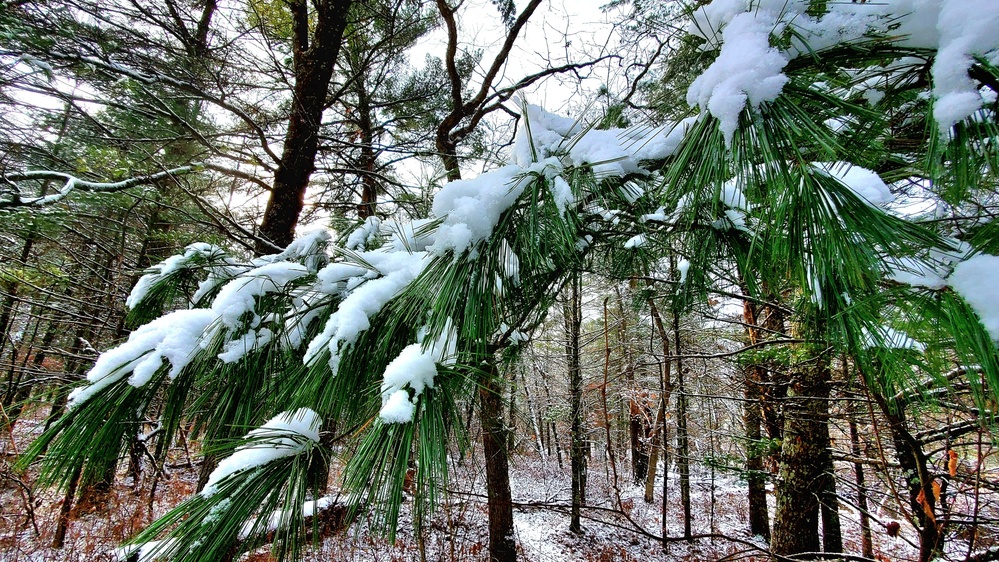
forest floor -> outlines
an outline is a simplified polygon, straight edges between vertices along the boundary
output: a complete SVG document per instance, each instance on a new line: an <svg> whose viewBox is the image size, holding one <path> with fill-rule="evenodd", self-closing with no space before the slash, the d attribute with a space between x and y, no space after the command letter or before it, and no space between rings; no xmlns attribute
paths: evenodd
<svg viewBox="0 0 999 562"><path fill-rule="evenodd" d="M568 467L560 467L557 458L541 458L534 450L512 456L510 469L515 507L515 535L521 560L529 562L683 560L706 561L731 560L765 560L765 542L748 534L744 484L737 477L700 468L691 476L692 531L696 541L671 541L666 552L658 538L662 530L661 477L657 482L656 502L645 503L642 489L630 482L630 463L617 459L618 485L613 487L613 468L603 455L594 454L589 463L587 496L588 506L583 511L583 534L569 533L570 481ZM52 562L116 561L115 548L196 490L197 470L181 447L172 451L166 476L159 481L151 504L152 471L145 472L136 487L128 476L121 472L113 489L96 501L80 503L72 509L65 546L56 550L51 545L63 497L51 491L28 492L34 474L14 475L9 470L10 462L42 428L39 415L22 419L14 432L0 438L4 451L0 474L0 562ZM436 511L424 534L423 545L426 561L486 560L488 536L483 465L474 454L461 461L455 459L447 502ZM420 543L412 533L411 502L405 503L395 542L369 534L363 521L347 530L323 538L303 560L382 561L420 561ZM914 532L904 523L899 539L888 537L882 524L892 517L887 513L880 523L874 523L875 551L880 560L901 561L915 559ZM670 472L667 523L670 537L682 536L683 522L678 475ZM841 510L846 551L860 552L857 513L844 506ZM264 548L241 558L249 562L263 562L272 559Z"/></svg>

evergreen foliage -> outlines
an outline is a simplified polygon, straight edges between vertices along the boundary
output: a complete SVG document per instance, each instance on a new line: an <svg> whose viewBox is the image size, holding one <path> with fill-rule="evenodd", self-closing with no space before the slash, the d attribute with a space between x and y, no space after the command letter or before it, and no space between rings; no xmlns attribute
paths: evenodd
<svg viewBox="0 0 999 562"><path fill-rule="evenodd" d="M774 26L766 46L795 51L778 74L785 79L777 94L756 101L746 94L735 117L691 97L689 116L668 125L599 130L521 102L522 121L508 167L443 187L427 220L399 224L372 218L337 240L323 230L302 237L281 253L247 261L203 245L148 270L130 301L136 321L152 321L108 355L120 362L96 367L65 413L19 460L21 468L40 461L42 484L65 487L80 473L84 482L96 480L124 456L143 418L158 419L158 463L181 425L192 421L212 454L225 455L269 445L253 429L307 407L322 421L315 439L295 430L268 436L295 450L228 473L215 490L187 500L136 538L136 545L157 543L156 553L178 560L205 560L252 548L257 531L275 524L278 559L299 556L310 524L306 512L324 497L329 459L349 449L342 486L351 509L372 512L377 528L395 533L407 473L414 463L418 519L434 508L447 486L449 443L466 444L458 409L490 384L496 365L514 361L520 345L544 320L562 286L580 271L599 268L621 278L667 268L670 256L679 257L669 301L677 315L697 309L712 293L742 286L751 298L766 300L778 294L793 304L797 337L817 347L750 359L797 363L795 352L816 360L828 352L852 358L870 390L881 396L953 384L944 365L957 364L975 372L960 382L970 385L982 413L999 398L999 334L988 330L993 313L958 287L960 265L999 249L995 230L980 214L993 205L999 160L995 101L941 129L931 66L938 51L901 40L891 22L875 18L872 30L811 49L805 40L825 40L792 25ZM890 190L922 193L951 212L945 221L883 206L877 198ZM999 70L980 52L969 69L976 85L995 93ZM724 45L708 41L701 51L722 61ZM181 296L190 308L153 319ZM832 9L812 1L807 14L820 17Z"/></svg>

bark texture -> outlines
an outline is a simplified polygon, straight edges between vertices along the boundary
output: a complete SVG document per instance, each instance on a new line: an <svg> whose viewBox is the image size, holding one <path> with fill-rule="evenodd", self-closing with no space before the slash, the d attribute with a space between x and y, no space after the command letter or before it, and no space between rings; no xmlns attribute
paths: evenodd
<svg viewBox="0 0 999 562"><path fill-rule="evenodd" d="M581 508L586 502L585 496L586 488L587 464L586 453L587 445L584 433L584 416L582 398L582 375L580 361L579 338L582 319L581 303L580 278L578 272L570 282L570 295L565 307L566 353L568 366L571 419L571 445L570 452L571 474L571 508L570 531L577 534L582 532L581 523Z"/></svg>
<svg viewBox="0 0 999 562"><path fill-rule="evenodd" d="M812 368L793 374L784 409L784 420L780 470L776 486L776 508L771 546L776 555L789 555L805 552L816 552L820 550L818 527L820 507L819 495L822 489L825 467L823 461L829 445L826 427L829 390L826 369Z"/></svg>
<svg viewBox="0 0 999 562"><path fill-rule="evenodd" d="M487 494L489 529L489 557L492 562L512 562L516 560L516 546L513 533L512 497L509 478L507 442L507 429L505 425L502 395L502 381L494 363L490 368L489 376L480 389L481 417L483 447L486 463Z"/></svg>
<svg viewBox="0 0 999 562"><path fill-rule="evenodd" d="M314 30L310 32L309 7L307 0L295 0L288 3L293 19L293 62L295 83L288 125L270 196L259 231L259 240L256 247L257 254L273 253L275 249L287 246L294 239L294 231L301 213L309 180L314 171L323 111L326 107L327 93L341 45L352 0L318 0L311 3L315 10Z"/></svg>

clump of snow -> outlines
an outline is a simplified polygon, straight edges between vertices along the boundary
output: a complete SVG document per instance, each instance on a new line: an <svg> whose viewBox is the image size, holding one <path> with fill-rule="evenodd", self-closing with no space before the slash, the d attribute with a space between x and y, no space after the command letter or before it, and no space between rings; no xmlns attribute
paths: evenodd
<svg viewBox="0 0 999 562"><path fill-rule="evenodd" d="M551 192L553 200L560 214L564 215L566 211L575 200L575 196L570 185L561 176L557 176L549 183L549 188Z"/></svg>
<svg viewBox="0 0 999 562"><path fill-rule="evenodd" d="M660 206L655 212L647 214L642 215L639 219L643 222L667 222L667 217L664 206Z"/></svg>
<svg viewBox="0 0 999 562"><path fill-rule="evenodd" d="M183 254L172 255L158 264L151 266L148 273L142 276L133 288L126 300L126 306L131 309L136 308L146 297L153 286L164 278L179 270L189 267L192 261L200 257L210 262L224 257L226 253L221 249L213 245L202 243L188 245Z"/></svg>
<svg viewBox="0 0 999 562"><path fill-rule="evenodd" d="M267 328L261 328L258 330L248 330L243 336L227 342L222 352L218 354L218 358L224 363L232 363L240 359L251 351L262 348L268 344L273 338L273 332Z"/></svg>
<svg viewBox="0 0 999 562"><path fill-rule="evenodd" d="M483 174L472 180L460 180L449 183L435 196L432 209L435 215L444 219L437 231L434 244L429 249L437 255L443 255L449 251L459 255L490 235L498 223L501 216L522 194L529 180L523 176L523 169L516 165L508 165L497 170Z"/></svg>
<svg viewBox="0 0 999 562"><path fill-rule="evenodd" d="M550 113L535 105L522 104L523 122L518 130L513 153L512 163L529 172L542 173L550 179L567 164L578 166L590 165L596 177L622 177L628 174L648 174L647 170L640 165L641 161L662 159L674 153L691 125L696 121L696 117L691 117L674 124L670 123L659 127L639 126L623 129L583 130L576 121ZM567 157L567 161L558 160L561 155Z"/></svg>
<svg viewBox="0 0 999 562"><path fill-rule="evenodd" d="M361 333L370 327L370 320L392 299L416 279L429 262L429 257L423 252L411 253L374 250L359 255L379 271L374 274L382 276L372 279L353 277L359 281L353 286L347 285L349 293L326 322L323 332L310 342L305 354L305 363L312 363L324 348L330 351L330 368L335 375L338 370L340 353L343 348L353 344ZM328 274L324 283L338 277Z"/></svg>
<svg viewBox="0 0 999 562"><path fill-rule="evenodd" d="M987 54L999 49L999 3L994 0L953 0L942 2L937 25L940 35L940 44L932 68L934 104L933 115L944 134L955 124L971 116L983 106L984 100L975 81L969 77L968 71L975 63L974 56Z"/></svg>
<svg viewBox="0 0 999 562"><path fill-rule="evenodd" d="M457 333L449 319L439 338L434 340L428 348L424 349L422 329L418 338L419 342L407 346L386 366L381 387L383 405L378 416L386 423L407 423L413 420L416 405L415 401L425 390L434 386L434 379L437 374L437 364L453 365L456 360L455 354L457 339ZM407 387L413 392L412 400Z"/></svg>
<svg viewBox="0 0 999 562"><path fill-rule="evenodd" d="M436 227L435 221L431 219L418 219L410 222L386 221L382 226L382 231L390 233L389 244L394 251L421 252L425 250L434 243Z"/></svg>
<svg viewBox="0 0 999 562"><path fill-rule="evenodd" d="M226 284L221 290L213 302L211 308L218 316L223 325L231 329L238 327L243 315L254 310L256 305L256 298L271 292L283 290L289 283L309 274L308 267L294 262L278 261L251 270ZM254 326L260 321L258 316L250 326Z"/></svg>
<svg viewBox="0 0 999 562"><path fill-rule="evenodd" d="M144 386L163 365L165 360L170 362L169 377L173 378L189 363L198 349L202 335L218 317L214 312L204 309L177 310L157 319L132 332L126 342L101 354L87 375L88 385L74 390L68 398L68 408L72 409L84 403L105 388L115 383L131 372L128 383L136 387Z"/></svg>
<svg viewBox="0 0 999 562"><path fill-rule="evenodd" d="M377 272L373 272L363 266L352 263L344 262L336 262L328 265L322 269L317 273L317 277L320 282L319 290L328 294L334 294L346 291L348 285L352 279L362 279L369 278L369 275L377 275Z"/></svg>
<svg viewBox="0 0 999 562"><path fill-rule="evenodd" d="M776 100L787 80L783 69L790 60L843 43L857 41L873 35L889 36L901 46L936 50L931 71L935 118L942 132L981 109L987 99L968 75L977 55L991 60L999 58L999 4L993 0L894 0L890 2L829 2L823 15L814 16L807 13L808 0L716 0L694 11L688 32L707 41L706 48L720 48L718 58L693 82L686 100L719 119L726 143L730 144L738 124L738 116L747 105L755 111L761 103ZM862 94L875 103L884 96L875 83L865 82ZM772 46L771 37L789 38L789 47L781 49Z"/></svg>
<svg viewBox="0 0 999 562"><path fill-rule="evenodd" d="M599 178L606 177L620 177L632 173L647 173L632 156L633 152L627 149L625 143L635 142L629 140L621 130L591 130L575 140L569 154L572 161L576 166L590 165L595 176Z"/></svg>
<svg viewBox="0 0 999 562"><path fill-rule="evenodd" d="M238 535L238 540L245 540L254 535L271 533L277 530L281 526L282 522L289 520L290 513L286 510L276 510L269 515L266 521L250 521L244 524ZM312 500L304 502L301 509L301 518L307 518L312 517L318 513L330 509L335 503L334 497L329 496L325 496L316 500Z"/></svg>
<svg viewBox="0 0 999 562"><path fill-rule="evenodd" d="M310 272L314 273L329 262L329 257L325 251L332 237L331 233L326 228L314 228L307 231L295 239L282 251L276 254L266 255L254 259L250 262L254 267L277 262L293 260L302 263Z"/></svg>
<svg viewBox="0 0 999 562"><path fill-rule="evenodd" d="M999 344L999 300L997 296L995 283L999 276L999 256L984 254L978 254L959 263L947 279L947 283L966 301L976 313L984 326L994 340Z"/></svg>
<svg viewBox="0 0 999 562"><path fill-rule="evenodd" d="M366 248L367 244L380 233L381 220L375 216L371 216L366 218L364 222L349 235L346 243L345 248L349 250L362 251Z"/></svg>
<svg viewBox="0 0 999 562"><path fill-rule="evenodd" d="M519 286L520 282L520 261L518 256L510 245L508 241L504 238L501 242L498 252L498 262L502 267L505 278L509 279L514 287Z"/></svg>
<svg viewBox="0 0 999 562"><path fill-rule="evenodd" d="M238 447L234 453L222 461L210 475L208 480L200 495L206 497L214 495L218 490L218 486L227 478L235 473L253 469L279 459L299 454L310 448L310 442L318 443L321 420L317 413L306 407L290 412L284 412L276 416L260 427L249 432L244 438L247 443Z"/></svg>
<svg viewBox="0 0 999 562"><path fill-rule="evenodd" d="M689 260L685 259L681 259L677 264L677 269L680 275L679 284L683 285L686 281L687 277L691 264Z"/></svg>
<svg viewBox="0 0 999 562"><path fill-rule="evenodd" d="M646 126L638 126L625 129L590 130L572 140L568 156L572 164L579 166L590 165L595 176L600 177L622 177L629 174L647 175L649 172L642 166L641 161L659 160L671 155L675 152L690 126L696 121L696 117L690 117L676 124L669 124L654 128ZM622 194L631 203L643 194L640 192Z"/></svg>
<svg viewBox="0 0 999 562"><path fill-rule="evenodd" d="M717 118L727 146L731 145L734 133L738 126L739 116L748 103L753 110L758 110L762 103L776 100L789 78L782 72L790 59L788 55L770 45L770 33L778 33L783 26L781 11L772 11L761 7L747 12L742 1L743 12L733 16L737 2L725 0L718 12L710 14L719 26L723 17L728 19L722 31L723 42L717 59L691 84L687 94L687 104L699 107Z"/></svg>
<svg viewBox="0 0 999 562"><path fill-rule="evenodd" d="M884 206L893 201L894 197L885 183L876 173L868 169L845 162L819 162L812 164L813 168L827 175L834 177L871 205L876 206Z"/></svg>
<svg viewBox="0 0 999 562"><path fill-rule="evenodd" d="M560 151L565 140L579 133L582 128L579 122L569 118L560 116L546 111L539 106L528 104L518 96L517 102L521 108L522 122L519 126L515 138L511 163L523 168L528 168L536 162L542 161Z"/></svg>
<svg viewBox="0 0 999 562"><path fill-rule="evenodd" d="M384 423L408 423L414 420L416 406L415 402L410 400L408 392L404 389L399 389L388 395L387 399L383 397L383 404L378 416Z"/></svg>
<svg viewBox="0 0 999 562"><path fill-rule="evenodd" d="M877 335L873 334L865 328L863 330L864 341L863 346L868 349L875 348L898 349L909 349L921 352L925 351L925 345L914 339L906 333L889 326L880 326Z"/></svg>
<svg viewBox="0 0 999 562"><path fill-rule="evenodd" d="M750 206L739 184L735 181L730 181L723 185L719 193L719 200L727 207L738 210L747 211L751 210Z"/></svg>
<svg viewBox="0 0 999 562"><path fill-rule="evenodd" d="M632 249L641 247L647 244L647 238L645 234L640 234L630 238L625 242L624 247L626 249Z"/></svg>
<svg viewBox="0 0 999 562"><path fill-rule="evenodd" d="M621 220L619 216L622 212L620 209L608 209L598 204L591 204L587 210L588 210L590 214L600 217L601 219L614 225L617 225Z"/></svg>

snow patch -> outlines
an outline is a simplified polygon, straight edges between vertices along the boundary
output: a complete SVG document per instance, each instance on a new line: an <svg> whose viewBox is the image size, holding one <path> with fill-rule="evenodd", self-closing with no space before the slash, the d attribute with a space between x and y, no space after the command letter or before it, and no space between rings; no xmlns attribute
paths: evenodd
<svg viewBox="0 0 999 562"><path fill-rule="evenodd" d="M314 443L318 443L321 420L317 413L306 407L290 412L284 412L276 416L260 427L249 432L244 438L247 443L238 447L234 453L220 462L209 478L200 495L209 498L216 493L220 484L233 474L253 469L279 459L299 454L305 451Z"/></svg>
<svg viewBox="0 0 999 562"><path fill-rule="evenodd" d="M999 277L999 256L984 254L979 254L959 263L947 279L947 283L971 306L994 341L999 344L999 300L997 296L995 285L996 281Z"/></svg>

